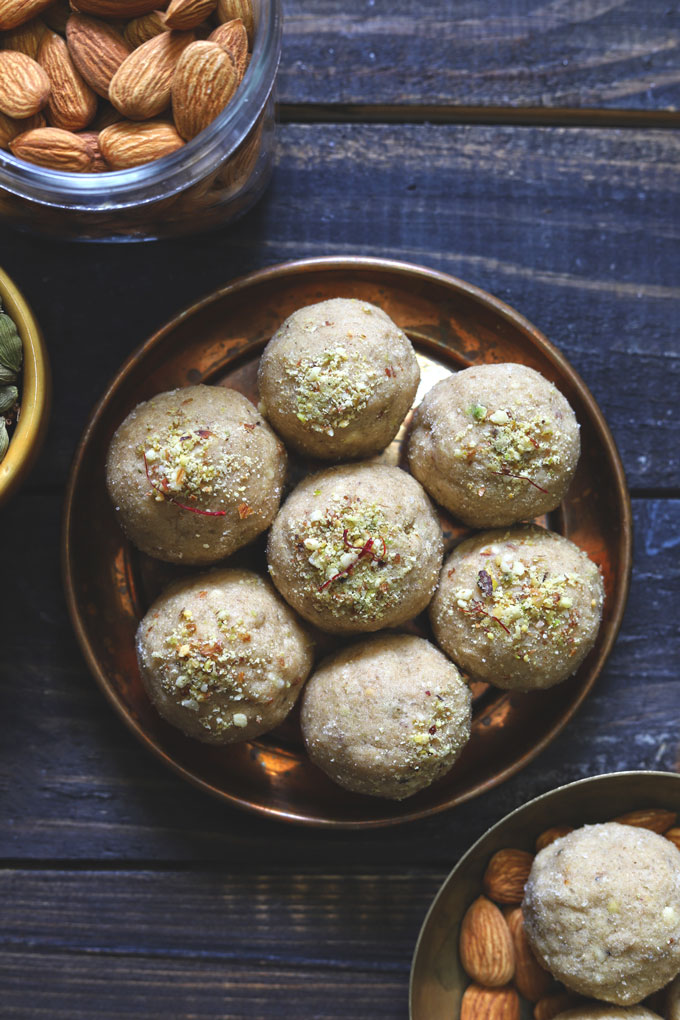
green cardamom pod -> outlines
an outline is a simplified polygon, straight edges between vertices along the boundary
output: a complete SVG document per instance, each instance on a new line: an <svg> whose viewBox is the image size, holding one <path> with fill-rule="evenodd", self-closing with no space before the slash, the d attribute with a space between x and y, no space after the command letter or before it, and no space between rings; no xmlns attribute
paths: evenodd
<svg viewBox="0 0 680 1020"><path fill-rule="evenodd" d="M5 419L0 417L0 461L2 461L9 447L9 436L6 428Z"/></svg>
<svg viewBox="0 0 680 1020"><path fill-rule="evenodd" d="M14 373L18 373L21 369L23 354L22 343L14 322L6 313L0 313L0 364Z"/></svg>
<svg viewBox="0 0 680 1020"><path fill-rule="evenodd" d="M3 386L15 383L17 378L17 373L7 368L0 362L0 386Z"/></svg>
<svg viewBox="0 0 680 1020"><path fill-rule="evenodd" d="M0 414L4 414L10 411L14 406L18 398L18 390L16 386L11 385L0 387Z"/></svg>

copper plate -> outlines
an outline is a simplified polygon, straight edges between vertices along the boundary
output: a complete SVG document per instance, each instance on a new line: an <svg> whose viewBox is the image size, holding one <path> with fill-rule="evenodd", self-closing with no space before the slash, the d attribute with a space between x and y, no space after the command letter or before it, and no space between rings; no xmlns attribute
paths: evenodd
<svg viewBox="0 0 680 1020"><path fill-rule="evenodd" d="M490 858L498 850L510 847L535 852L535 839L548 828L562 824L574 827L608 821L629 811L646 808L662 808L680 813L680 776L673 773L646 771L614 773L580 780L544 794L512 812L486 832L458 862L443 884L431 906L421 929L412 961L410 988L410 1020L450 1020L459 1016L462 994L469 981L460 963L458 948L461 921L468 907L481 892L483 875Z"/></svg>
<svg viewBox="0 0 680 1020"><path fill-rule="evenodd" d="M110 702L141 741L184 777L232 804L289 821L332 827L372 827L427 816L480 794L508 778L535 757L566 724L588 693L611 649L621 621L628 589L631 560L631 515L623 471L612 436L588 389L562 356L528 321L502 302L467 283L424 268L383 260L349 258L305 260L270 268L234 282L177 317L143 345L125 363L93 413L76 454L67 492L63 541L65 587L72 620L87 662ZM123 538L105 492L104 469L106 452L113 432L135 404L169 388L202 382L232 386L254 399L257 358L280 322L299 307L335 296L357 297L378 304L407 332L416 346L423 374L421 393L448 372L479 362L517 361L535 368L557 384L573 407L581 424L583 453L569 496L548 523L580 545L602 568L606 590L605 616L596 646L575 677L550 691L529 695L507 694L477 685L472 739L453 771L432 787L401 803L352 794L337 787L306 759L295 719L261 740L219 750L186 738L163 721L149 703L139 679L133 639L138 620L163 585L179 572L138 554ZM247 550L245 562L265 570L262 541ZM466 532L464 528L442 516L448 545ZM403 432L380 459L401 462ZM427 634L427 621L415 621L415 632ZM292 478L311 465L293 464Z"/></svg>

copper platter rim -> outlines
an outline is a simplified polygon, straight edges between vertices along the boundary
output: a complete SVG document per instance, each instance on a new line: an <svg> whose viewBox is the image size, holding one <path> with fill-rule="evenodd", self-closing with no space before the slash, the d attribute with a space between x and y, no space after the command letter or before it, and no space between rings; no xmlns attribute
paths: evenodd
<svg viewBox="0 0 680 1020"><path fill-rule="evenodd" d="M329 256L288 261L241 276L182 310L128 356L93 409L76 450L69 476L63 510L62 539L62 576L68 611L80 649L96 682L115 711L142 744L181 777L224 802L259 815L316 828L347 829L380 828L428 817L483 794L517 773L544 750L573 717L592 688L612 648L621 625L629 589L632 566L632 511L623 468L612 433L589 389L564 356L531 322L509 305L475 285L439 271L409 263L382 258ZM73 508L83 461L102 414L114 394L126 384L139 358L164 342L182 322L214 303L252 287L320 271L351 273L354 269L357 273L376 272L417 279L436 284L479 303L529 337L531 342L571 383L586 406L615 479L620 528L617 555L619 577L623 580L611 597L613 604L611 618L595 662L591 666L589 680L547 732L508 766L463 791L407 813L387 817L352 819L327 818L251 801L216 786L177 761L133 718L118 694L116 686L102 668L90 641L84 615L75 590L73 548Z"/></svg>
<svg viewBox="0 0 680 1020"><path fill-rule="evenodd" d="M432 956L433 929L438 927L440 951L443 958L441 938L444 914L452 937L446 939L447 948L451 949L455 941L456 971L469 981L458 960L457 945L457 927L462 917L452 917L446 906L453 886L464 890L464 899L467 906L482 891L481 878L489 858L496 850L510 845L503 833L521 824L522 830L530 833L532 846L537 834L554 825L568 821L577 824L589 824L594 820L604 821L637 808L660 807L680 811L680 775L674 772L655 770L628 770L585 777L546 791L510 811L480 835L457 861L439 887L431 902L421 925L412 956L409 981L409 1020L444 1020L454 1015L449 997L445 1007L438 1000L436 1008L431 999L425 1007L421 1000L428 995L422 989L435 986L437 966ZM593 800L609 805L601 810L602 817L593 819ZM586 817L580 814L582 804L586 804ZM670 790L674 790L674 804L668 798ZM581 821L575 818L576 804ZM451 992L453 985L445 985L446 991ZM470 869L474 874L471 882L469 873Z"/></svg>

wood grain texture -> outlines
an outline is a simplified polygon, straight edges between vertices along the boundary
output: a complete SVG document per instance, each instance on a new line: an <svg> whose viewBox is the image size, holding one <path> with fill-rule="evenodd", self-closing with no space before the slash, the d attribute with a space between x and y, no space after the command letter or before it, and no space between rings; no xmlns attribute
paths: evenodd
<svg viewBox="0 0 680 1020"><path fill-rule="evenodd" d="M615 434L632 488L677 487L680 473L680 362L677 339L680 304L677 270L680 136L670 132L428 125L286 125L281 128L277 167L271 188L260 205L230 229L199 238L137 246L80 246L33 240L0 227L0 248L5 266L31 302L47 337L55 375L54 423L34 484L62 483L89 410L127 354L182 307L244 272L291 258L337 254L367 254L403 259L447 271L495 293L527 316L562 350L591 388Z"/></svg>
<svg viewBox="0 0 680 1020"><path fill-rule="evenodd" d="M302 0L286 0L284 47L279 96L283 103L445 104L455 107L478 106L593 107L656 110L680 107L680 73L675 55L680 38L680 10L666 0L651 0L643 5L631 0L512 0L499 4L484 0L444 0L415 7L404 0L366 0L350 5L324 0L310 5Z"/></svg>
<svg viewBox="0 0 680 1020"><path fill-rule="evenodd" d="M14 542L4 553L5 570L16 579L12 597L3 610L3 641L0 647L0 704L4 733L0 754L0 860L157 861L219 862L221 867L271 868L272 860L294 862L297 869L331 863L391 868L425 866L446 868L493 821L528 798L574 778L627 768L679 768L678 726L680 634L669 623L676 611L675 601L680 579L680 500L635 500L637 568L621 636L604 673L575 720L538 760L511 782L484 797L421 824L403 826L393 832L329 833L286 826L231 810L192 789L145 752L110 709L80 659L61 596L58 563L60 490L26 490L3 512L4 525L13 533L31 534L32 542Z"/></svg>
<svg viewBox="0 0 680 1020"><path fill-rule="evenodd" d="M80 1016L87 1004L96 1017L282 1017L406 1017L407 985L412 951L424 914L444 875L433 871L321 873L317 871L199 871L0 871L0 894L3 904L3 929L0 935L0 987L3 991L3 1018L21 1016L28 1000L38 1017L41 1009L54 1018ZM21 984L31 970L40 972L42 992L34 987L29 996Z"/></svg>

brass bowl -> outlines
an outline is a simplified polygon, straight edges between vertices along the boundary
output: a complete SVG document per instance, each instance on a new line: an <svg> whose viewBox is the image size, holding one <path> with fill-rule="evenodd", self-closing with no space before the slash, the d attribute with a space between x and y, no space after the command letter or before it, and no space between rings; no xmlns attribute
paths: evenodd
<svg viewBox="0 0 680 1020"><path fill-rule="evenodd" d="M590 392L565 359L526 319L497 299L471 285L432 270L386 260L347 258L306 260L273 267L234 282L172 320L126 361L93 413L77 451L67 491L63 540L65 590L71 617L87 663L111 704L139 739L179 774L231 804L285 820L320 826L352 828L380 826L431 815L486 791L518 771L542 750L567 723L590 690L615 641L627 597L631 560L631 514L623 471L612 436ZM395 802L351 793L332 783L305 755L295 713L276 731L250 743L218 748L185 737L157 714L140 684L133 637L139 620L165 583L187 572L152 561L132 548L121 532L105 489L105 457L113 432L136 404L163 390L202 382L232 386L256 401L256 371L260 352L281 322L297 308L335 296L356 297L380 305L412 338L421 367L422 382L417 401L437 380L462 367L486 361L520 361L536 369L558 384L581 422L583 452L574 481L561 507L548 523L588 552L602 569L606 593L604 617L595 647L573 678L547 691L518 695L476 684L472 739L448 776L405 801ZM232 563L266 571L263 540L233 558ZM440 515L448 548L468 531L444 513ZM404 429L379 459L404 465ZM425 613L408 629L431 638ZM292 478L313 466L291 458Z"/></svg>
<svg viewBox="0 0 680 1020"><path fill-rule="evenodd" d="M575 827L608 821L630 811L643 808L662 808L680 813L680 774L652 771L636 771L601 775L581 780L558 788L538 797L512 812L487 831L458 862L443 884L429 910L421 929L412 961L410 984L410 1020L453 1020L458 1017L463 992L469 981L460 963L458 952L460 926L467 908L482 892L482 877L493 853L505 848L516 848L535 853L535 839L550 827L563 824Z"/></svg>
<svg viewBox="0 0 680 1020"><path fill-rule="evenodd" d="M42 445L48 425L51 389L51 378L47 354L42 334L29 306L16 286L4 271L0 268L0 297L3 308L16 324L23 346L23 368L20 389L20 417L6 454L0 465L0 505L4 504L23 482L32 467Z"/></svg>

